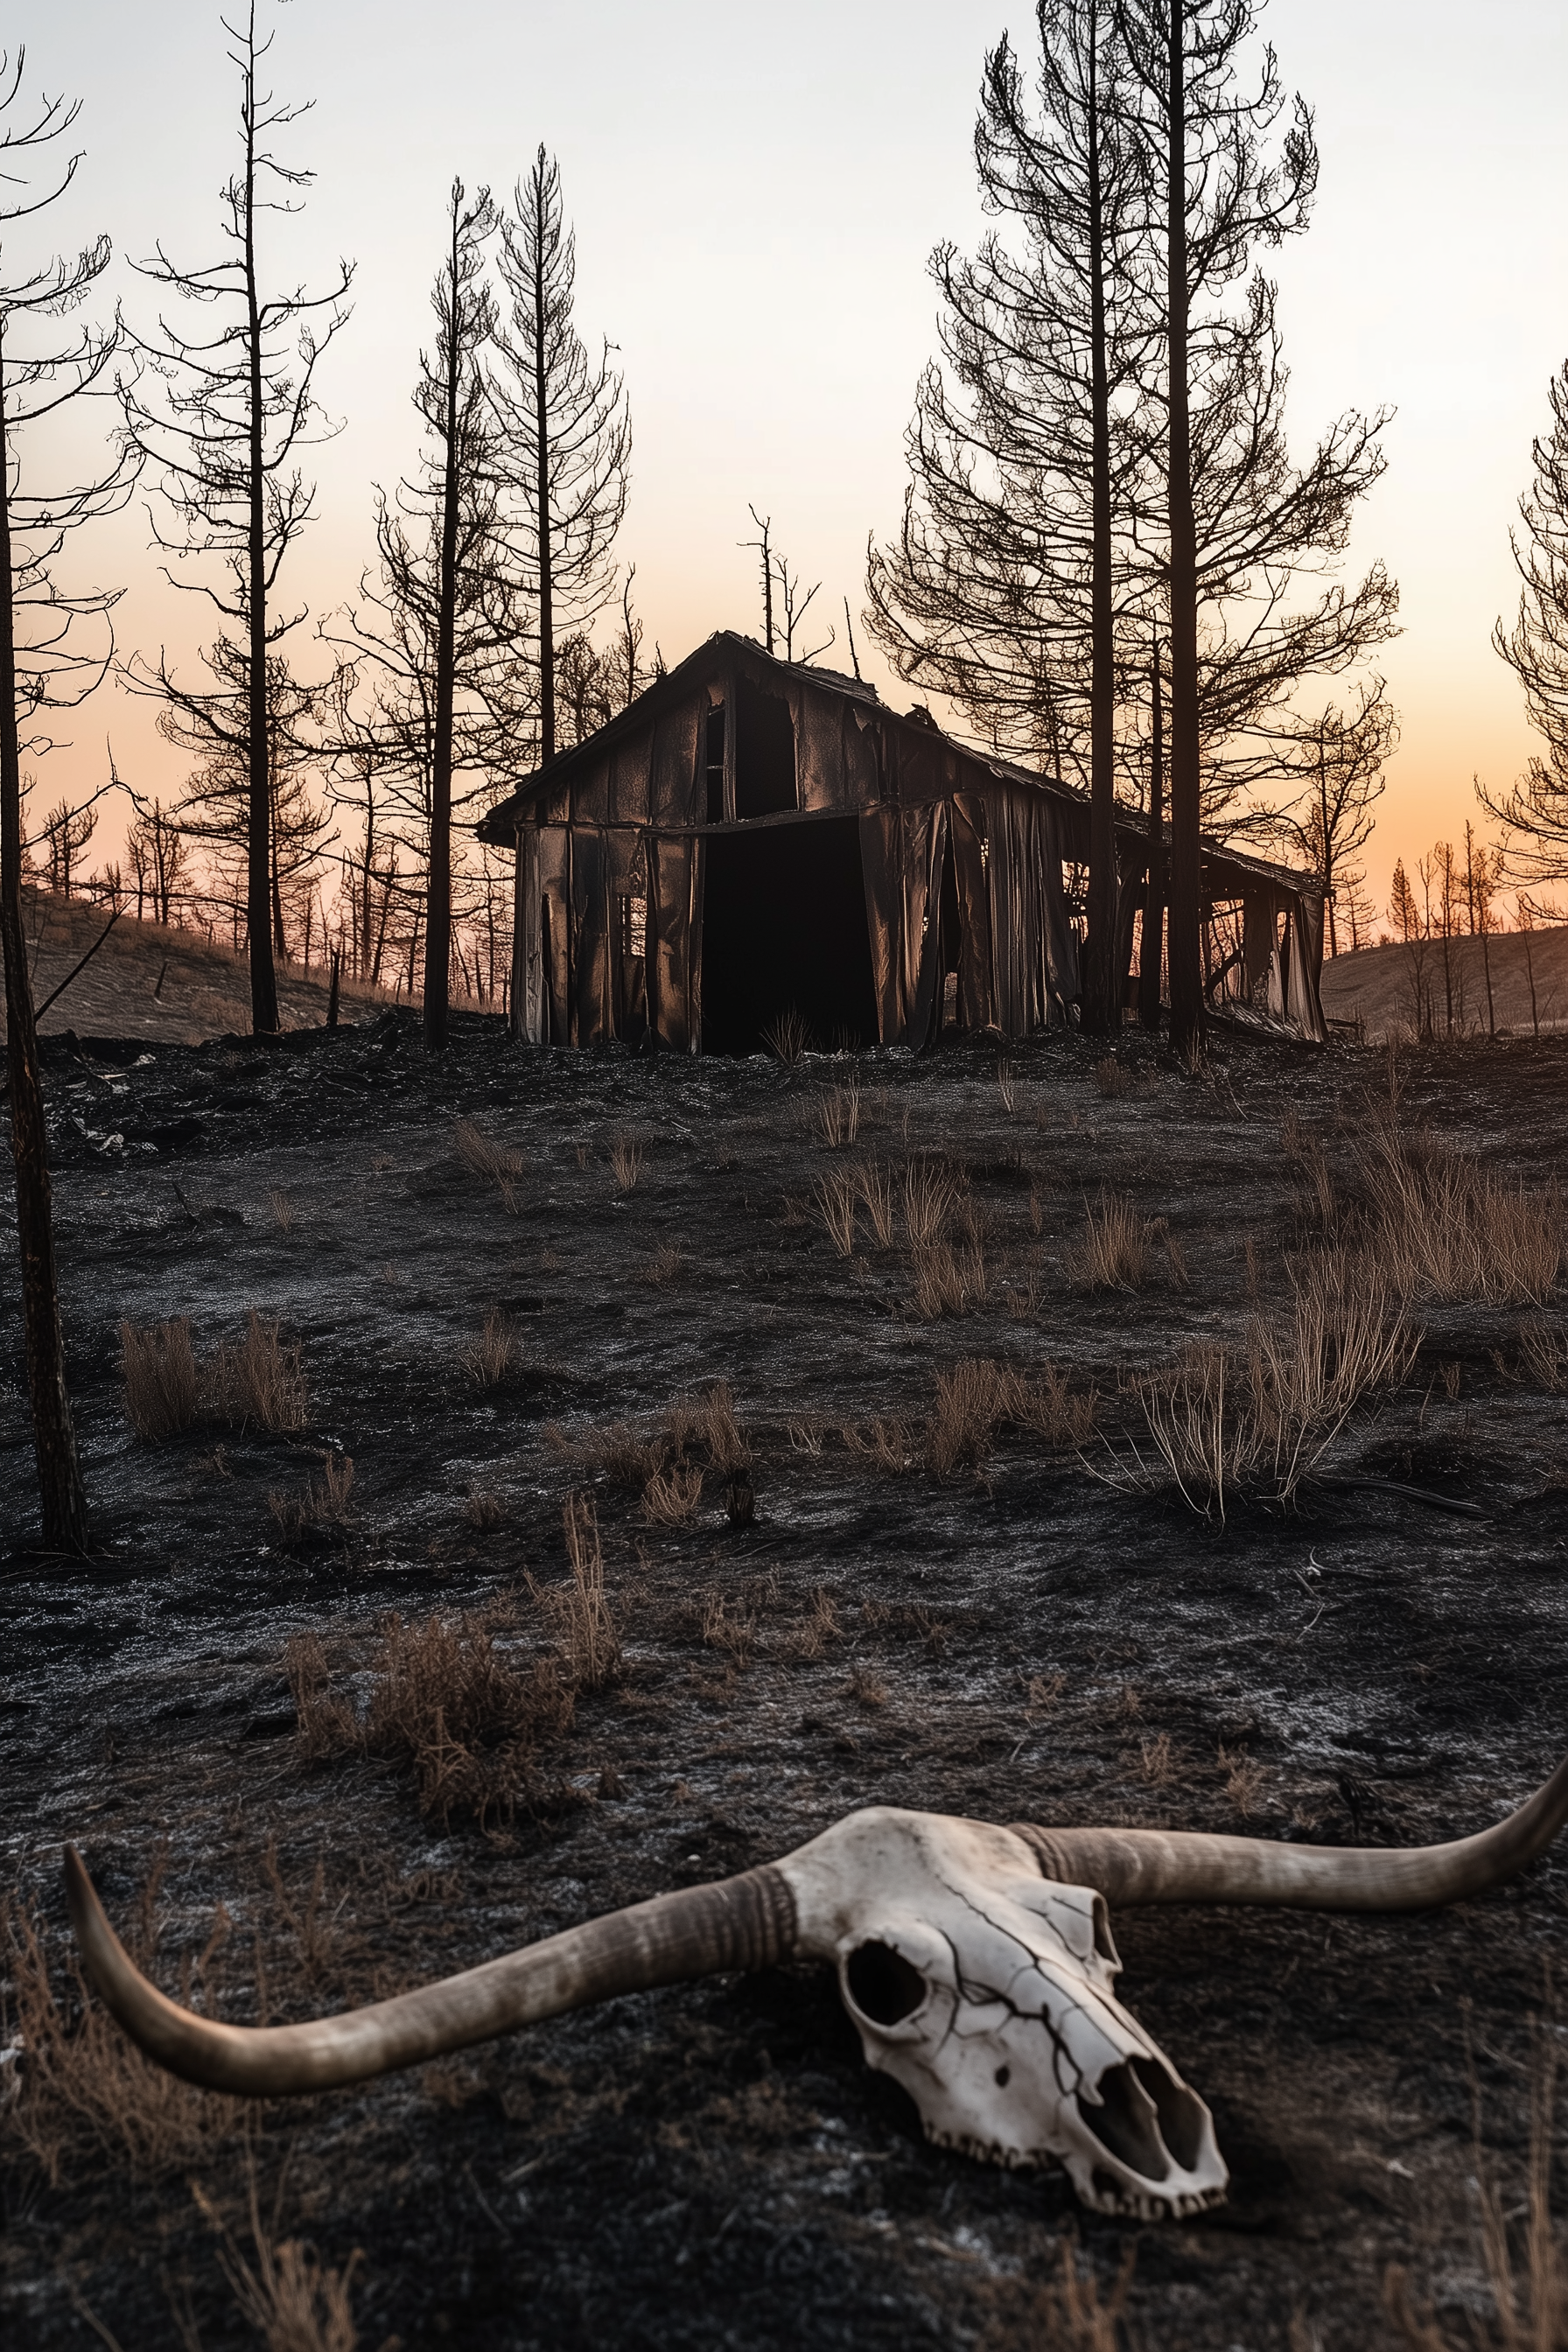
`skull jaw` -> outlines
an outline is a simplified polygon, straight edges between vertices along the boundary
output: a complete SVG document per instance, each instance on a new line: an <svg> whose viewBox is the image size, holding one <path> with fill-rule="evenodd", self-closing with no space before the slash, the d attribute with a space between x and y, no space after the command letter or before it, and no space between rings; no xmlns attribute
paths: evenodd
<svg viewBox="0 0 1568 2352"><path fill-rule="evenodd" d="M1228 2179L1221 2158L1217 2181L1190 2177L1155 2185L1118 2179L1101 2156L1063 2155L1046 2148L1029 2149L976 2137L922 2119L923 2137L932 2145L970 2158L1011 2170L1056 2169L1066 2171L1079 2202L1088 2210L1109 2216L1153 2221L1180 2220L1226 2203Z"/></svg>
<svg viewBox="0 0 1568 2352"><path fill-rule="evenodd" d="M1068 2093L1039 2104L999 2095L1028 2079L1025 2067L992 2069L992 2060L1013 2053L986 2036L984 2069L961 2065L949 2075L931 2064L929 2052L877 2038L861 2025L862 2046L868 2063L899 2082L914 2101L928 2141L964 2156L1010 2169L1062 2168L1085 2209L1110 2216L1152 2221L1181 2220L1226 2202L1228 2176L1206 2105L1145 2045L1101 2070L1091 2097ZM983 2053L972 2043L966 2054L977 2059Z"/></svg>

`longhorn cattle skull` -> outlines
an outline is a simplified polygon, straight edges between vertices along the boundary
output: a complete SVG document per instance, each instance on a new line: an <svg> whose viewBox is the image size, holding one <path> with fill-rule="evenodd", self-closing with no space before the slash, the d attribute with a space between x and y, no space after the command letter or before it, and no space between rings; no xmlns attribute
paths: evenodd
<svg viewBox="0 0 1568 2352"><path fill-rule="evenodd" d="M1007 1828L885 1807L856 1811L776 1864L628 1907L395 2000L301 2025L245 2029L201 2019L165 1999L137 1971L112 1932L75 1848L66 1850L67 1895L89 1976L119 2021L149 2055L188 2080L233 2093L273 2096L362 2081L618 1994L716 1972L812 1958L832 1963L868 2059L910 2091L932 2141L1010 2166L1061 2162L1085 2204L1108 2212L1173 2218L1222 2200L1227 2178L1208 2111L1117 1999L1108 1903L1244 1903L1371 1912L1424 1908L1483 1892L1542 1852L1568 1816L1568 1760L1521 1810L1489 1830L1444 1847L1402 1850L1309 1848L1252 1839L1119 1829Z"/></svg>

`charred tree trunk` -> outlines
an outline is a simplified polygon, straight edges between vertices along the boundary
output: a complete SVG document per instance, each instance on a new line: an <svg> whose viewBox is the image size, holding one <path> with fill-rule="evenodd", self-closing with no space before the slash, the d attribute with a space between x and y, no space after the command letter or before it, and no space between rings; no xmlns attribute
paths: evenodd
<svg viewBox="0 0 1568 2352"><path fill-rule="evenodd" d="M247 919L253 1033L275 1034L279 1027L272 931L271 787L267 679L268 636L267 484L262 336L255 248L255 173L254 84L247 78L246 102L246 159L244 245L247 337L248 406L248 543L247 547L248 697Z"/></svg>
<svg viewBox="0 0 1568 2352"><path fill-rule="evenodd" d="M423 1025L424 1044L429 1052L442 1052L447 1043L451 938L451 810L456 680L456 624L460 494L459 404L462 361L461 336L453 329L447 354L437 614L435 715L432 751L431 800ZM462 259L459 207L454 203L450 266L455 320Z"/></svg>
<svg viewBox="0 0 1568 2352"><path fill-rule="evenodd" d="M552 458L546 341L545 257L542 236L534 244L534 390L537 460L537 508L541 717L541 765L554 755L556 735L551 493Z"/></svg>
<svg viewBox="0 0 1568 2352"><path fill-rule="evenodd" d="M1163 712L1159 648L1156 641L1151 676L1152 696L1151 754L1147 877L1141 958L1139 1002L1139 1023L1145 1031L1157 1032L1160 1027L1165 886L1164 819L1164 750Z"/></svg>
<svg viewBox="0 0 1568 2352"><path fill-rule="evenodd" d="M1188 367L1189 275L1187 236L1184 0L1169 0L1169 84L1167 106L1167 307L1169 420L1167 473L1171 625L1171 731L1170 751L1171 844L1168 941L1171 1045L1184 1057L1201 1051L1204 1034L1201 877L1201 821L1196 609L1196 540L1191 464Z"/></svg>
<svg viewBox="0 0 1568 2352"><path fill-rule="evenodd" d="M6 996L7 1058L24 1323L44 1546L49 1550L79 1554L88 1549L88 1513L66 1381L45 1116L30 971L22 921L20 788L9 494L10 448L0 406L0 923Z"/></svg>
<svg viewBox="0 0 1568 2352"><path fill-rule="evenodd" d="M1114 837L1115 677L1111 560L1111 504L1109 373L1107 350L1105 229L1100 145L1098 23L1092 23L1088 52L1088 260L1090 295L1091 527L1090 839L1082 1024L1091 1034L1112 1034L1121 1026L1117 952L1119 877Z"/></svg>

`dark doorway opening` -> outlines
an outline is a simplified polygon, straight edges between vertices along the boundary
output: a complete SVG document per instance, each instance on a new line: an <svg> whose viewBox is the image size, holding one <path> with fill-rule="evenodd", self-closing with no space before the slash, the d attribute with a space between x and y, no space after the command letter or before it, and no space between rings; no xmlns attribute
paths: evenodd
<svg viewBox="0 0 1568 2352"><path fill-rule="evenodd" d="M789 705L784 698L767 693L742 677L736 683L735 817L749 818L795 810L797 806L795 730Z"/></svg>
<svg viewBox="0 0 1568 2352"><path fill-rule="evenodd" d="M875 1044L878 1029L858 821L853 815L709 836L705 845L702 925L702 1047L705 1052L736 1055L765 1050L764 1030L792 1008L805 1020L813 1045L822 1049Z"/></svg>

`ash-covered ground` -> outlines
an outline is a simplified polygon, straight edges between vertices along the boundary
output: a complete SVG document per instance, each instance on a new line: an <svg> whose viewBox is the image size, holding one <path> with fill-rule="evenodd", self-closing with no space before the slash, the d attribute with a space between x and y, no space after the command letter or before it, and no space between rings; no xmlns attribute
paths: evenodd
<svg viewBox="0 0 1568 2352"><path fill-rule="evenodd" d="M1233 2183L1224 2209L1174 2226L1087 2217L1058 2172L1004 2172L926 2146L906 2096L867 2066L826 1970L792 1967L636 1996L371 2087L242 2113L129 2065L111 2029L82 2043L60 1885L61 1844L79 1843L113 1918L165 1988L237 2022L302 2017L414 1985L634 1899L771 1859L868 1801L1041 1823L1146 1822L1338 1843L1426 1843L1496 1821L1551 1771L1563 1748L1565 1433L1561 1307L1418 1303L1419 1349L1397 1388L1362 1407L1290 1508L1241 1497L1206 1517L1129 1475L1152 1448L1134 1376L1289 1314L1290 1265L1373 1213L1385 1057L1342 1046L1319 1057L1224 1037L1196 1078L1142 1037L1123 1041L1124 1090L1103 1093L1087 1040L890 1055L731 1064L538 1053L473 1020L439 1063L394 1014L367 1028L186 1047L46 1045L70 1368L99 1548L88 1564L38 1556L16 1300L5 1308L3 1801L7 1918L3 2326L16 2347L253 2345L235 2264L289 2240L350 2282L361 2347L1031 2347L1054 2340L1041 2301L1072 2235L1105 2297L1128 2260L1130 2340L1158 2352L1379 2344L1384 2269L1402 2263L1457 2340L1484 2308L1471 2116L1510 2198L1527 2141L1532 2029L1562 1949L1568 1848L1489 1896L1413 1919L1179 1908L1118 1915L1123 1998L1213 2109ZM568 1496L593 1498L623 1664L529 1759L510 1812L432 1814L407 1764L372 1747L309 1755L283 1652L304 1635L347 1710L371 1703L385 1622L494 1607L501 1655L524 1662L559 1647ZM1562 1162L1568 1100L1563 1048L1514 1043L1404 1057L1401 1119L1539 1192ZM124 1412L120 1327L188 1317L198 1358L241 1340L252 1308L300 1343L307 1425L282 1435L211 1417L160 1444L136 1437ZM814 1205L838 1171L941 1167L962 1312L922 1313L905 1232L880 1244L863 1206L846 1257ZM652 1517L626 1457L671 1444L669 1409L725 1382L750 1451L751 1522L710 1464L687 1525ZM942 1475L929 1432L940 1375L967 1358L1065 1379L1074 1435L1003 1423ZM1077 1254L1103 1189L1154 1222L1141 1289L1091 1290ZM458 1149L463 1119L522 1160L491 1181ZM308 1507L310 1491L347 1458L354 1477L343 1508ZM854 1143L825 1139L858 1084ZM43 2040L39 1948L58 2006Z"/></svg>

